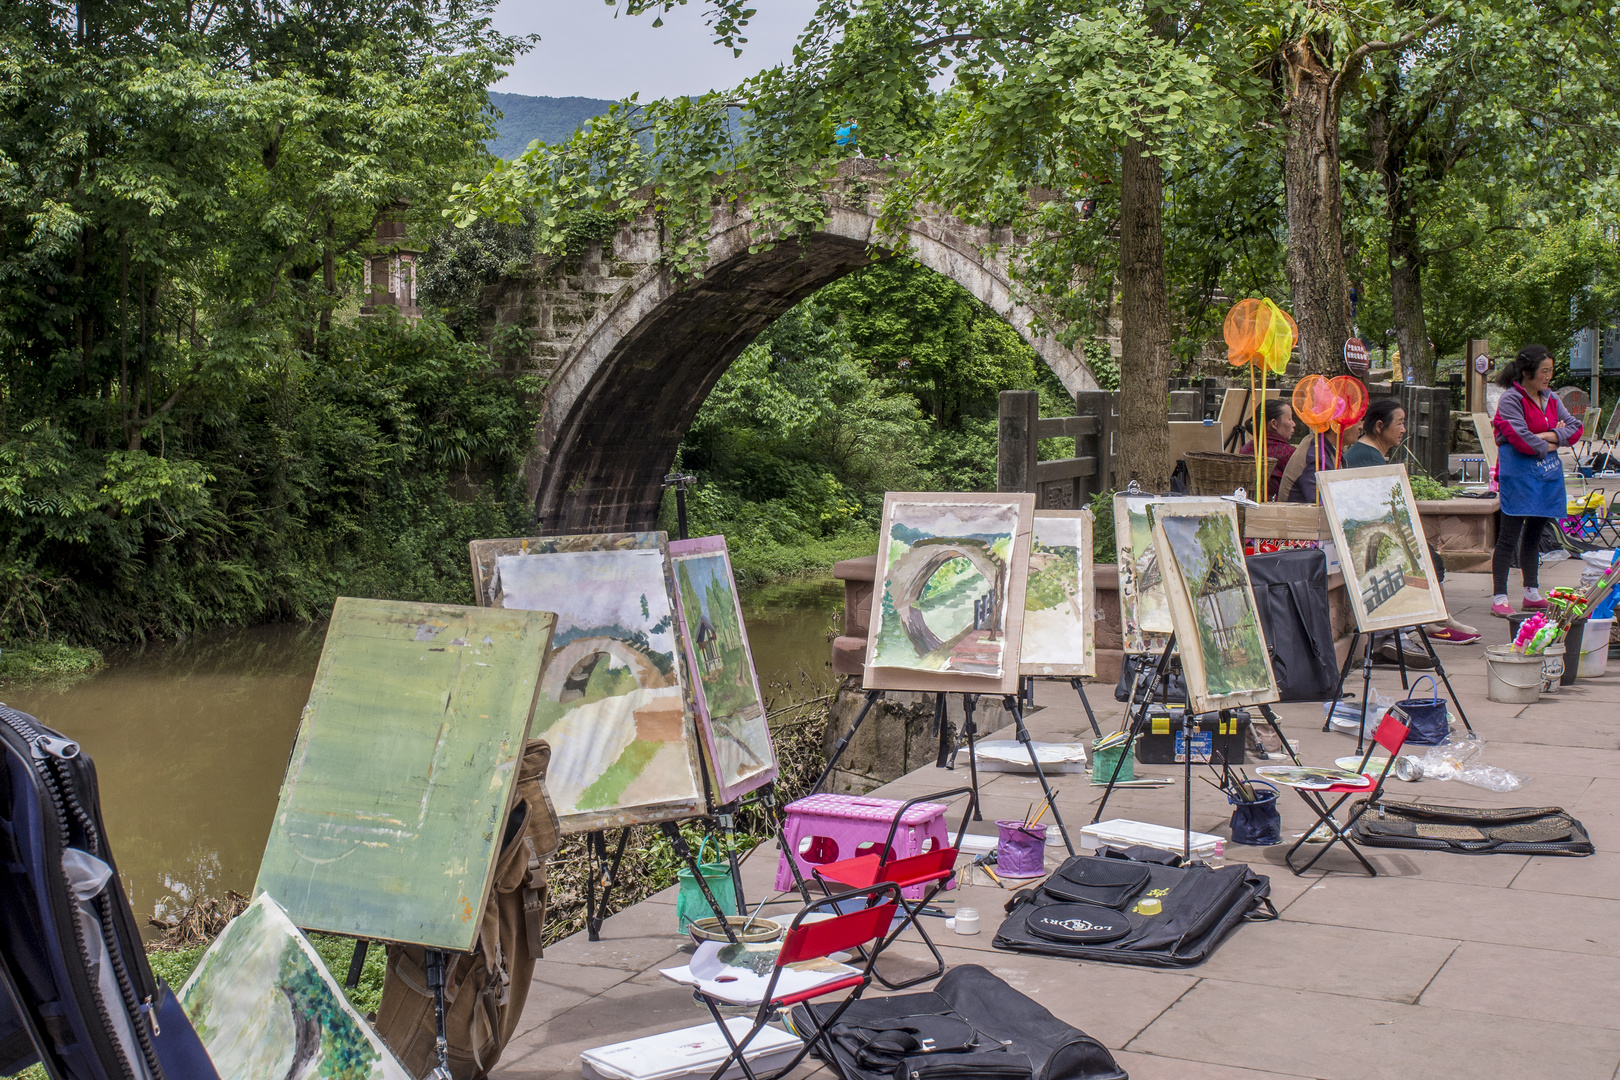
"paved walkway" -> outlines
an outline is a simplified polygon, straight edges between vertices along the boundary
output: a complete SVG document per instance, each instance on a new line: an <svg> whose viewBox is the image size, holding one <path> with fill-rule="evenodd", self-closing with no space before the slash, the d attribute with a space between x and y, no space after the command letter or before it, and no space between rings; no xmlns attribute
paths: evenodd
<svg viewBox="0 0 1620 1080"><path fill-rule="evenodd" d="M980 963L1109 1047L1134 1080L1259 1080L1276 1077L1614 1080L1620 1061L1620 859L1620 669L1521 707L1486 702L1483 647L1442 649L1489 761L1532 777L1517 793L1497 794L1452 782L1393 783L1395 794L1477 806L1560 804L1585 822L1600 853L1584 859L1369 851L1382 876L1368 880L1339 849L1300 879L1280 865L1283 848L1229 848L1228 860L1248 862L1270 877L1280 921L1242 926L1203 966L1164 971L997 952L990 945L1007 892L973 885L947 895L979 909L986 927L977 937L960 937L932 923L950 964ZM706 1021L689 992L662 979L656 969L681 963L671 889L611 918L598 944L578 935L554 946L539 965L520 1032L494 1075L509 1080L579 1076L582 1049ZM1355 749L1347 736L1322 733L1320 705L1281 705L1284 726L1308 763L1326 763ZM1083 713L1067 684L1042 685L1030 726L1038 739L1089 737ZM1488 615L1488 575L1455 575L1446 589L1459 618L1483 629L1487 643L1505 640L1506 626ZM1181 821L1180 779L1171 789L1120 791L1107 814L1172 825ZM1035 779L996 773L982 783L984 833L995 817L1019 817L1039 792ZM965 766L952 775L926 767L887 785L878 793L901 798L966 782ZM1099 791L1071 776L1060 781L1059 806L1072 829L1089 822ZM1193 782L1194 828L1225 834L1229 808L1213 788ZM775 852L765 847L745 864L749 897L763 897L774 873ZM1302 802L1287 793L1282 803L1285 837L1309 823ZM1580 565L1573 561L1546 568L1542 587L1575 582ZM1123 709L1100 687L1092 696L1106 727ZM1374 685L1398 692L1396 671L1379 668ZM1147 766L1138 775L1170 775L1174 768ZM921 955L902 940L891 955Z"/></svg>

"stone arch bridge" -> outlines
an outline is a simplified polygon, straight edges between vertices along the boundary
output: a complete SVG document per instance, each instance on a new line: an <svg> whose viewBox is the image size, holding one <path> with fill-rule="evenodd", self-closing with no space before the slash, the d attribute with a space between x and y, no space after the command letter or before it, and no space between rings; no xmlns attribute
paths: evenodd
<svg viewBox="0 0 1620 1080"><path fill-rule="evenodd" d="M760 332L804 297L853 270L892 253L874 245L876 218L870 187L884 178L879 164L856 159L846 164L827 192L828 218L805 242L784 241L768 251L749 251L766 236L742 210L717 210L708 242L708 261L702 278L682 283L660 263L659 223L648 213L582 253L577 264L543 267L485 291L496 322L532 327L534 340L523 363L547 380L541 415L525 465L526 487L541 532L552 534L647 529L656 523L663 479L684 433L721 375ZM1033 312L1014 300L1006 261L991 250L1011 235L965 225L946 214L927 213L911 223L905 236L912 258L961 284L1019 331L1071 392L1097 387L1081 356L1032 328Z"/></svg>

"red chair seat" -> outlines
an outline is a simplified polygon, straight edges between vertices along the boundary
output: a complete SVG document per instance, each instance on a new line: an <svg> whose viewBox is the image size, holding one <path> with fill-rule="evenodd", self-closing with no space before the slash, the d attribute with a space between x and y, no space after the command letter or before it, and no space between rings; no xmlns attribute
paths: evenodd
<svg viewBox="0 0 1620 1080"><path fill-rule="evenodd" d="M865 975L857 975L830 983L814 987L808 990L771 999L774 1006L782 1006L795 1004L859 985L865 981Z"/></svg>
<svg viewBox="0 0 1620 1080"><path fill-rule="evenodd" d="M854 888L862 888L881 882L892 882L903 889L915 885L936 882L953 872L958 852L955 847L947 847L883 864L880 855L871 854L824 865L816 868L816 873L822 878Z"/></svg>

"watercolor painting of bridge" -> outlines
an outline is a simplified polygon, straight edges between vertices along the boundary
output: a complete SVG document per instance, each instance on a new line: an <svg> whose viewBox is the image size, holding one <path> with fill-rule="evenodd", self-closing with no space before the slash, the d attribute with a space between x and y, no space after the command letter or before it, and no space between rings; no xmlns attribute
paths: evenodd
<svg viewBox="0 0 1620 1080"><path fill-rule="evenodd" d="M1035 510L1020 652L1020 675L1089 676L1096 674L1093 625L1094 598L1092 533L1094 514L1089 510Z"/></svg>
<svg viewBox="0 0 1620 1080"><path fill-rule="evenodd" d="M671 541L669 547L676 584L676 598L698 720L718 787L718 801L724 805L774 779L778 771L740 603L723 535Z"/></svg>
<svg viewBox="0 0 1620 1080"><path fill-rule="evenodd" d="M1159 564L1164 570L1165 590L1191 705L1195 714L1279 700L1279 695L1247 569L1235 508L1231 503L1220 500L1175 499L1152 507L1149 512Z"/></svg>
<svg viewBox="0 0 1620 1080"><path fill-rule="evenodd" d="M1364 633L1444 621L1448 616L1405 467L1400 464L1320 473L1318 483L1358 627Z"/></svg>
<svg viewBox="0 0 1620 1080"><path fill-rule="evenodd" d="M557 616L530 735L548 740L553 751L545 783L565 833L684 818L700 812L704 803L694 724L678 652L674 594L665 533L639 532L472 542L470 548L479 603L494 607L553 610Z"/></svg>
<svg viewBox="0 0 1620 1080"><path fill-rule="evenodd" d="M1126 653L1161 653L1173 629L1148 516L1148 507L1165 501L1151 496L1128 495L1121 491L1114 497L1114 522L1123 647Z"/></svg>
<svg viewBox="0 0 1620 1080"><path fill-rule="evenodd" d="M870 624L864 685L868 689L998 693L1016 693L1034 496L1027 493L890 493L886 494L878 554L879 581Z"/></svg>

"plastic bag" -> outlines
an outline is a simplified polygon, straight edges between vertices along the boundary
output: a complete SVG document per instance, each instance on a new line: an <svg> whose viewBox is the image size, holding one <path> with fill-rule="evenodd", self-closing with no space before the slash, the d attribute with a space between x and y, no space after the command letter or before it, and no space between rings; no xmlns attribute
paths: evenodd
<svg viewBox="0 0 1620 1080"><path fill-rule="evenodd" d="M1455 780L1488 790L1506 792L1518 790L1529 779L1499 767L1485 764L1480 758L1485 744L1475 736L1466 733L1452 736L1447 742L1430 748L1422 757L1408 755L1405 760L1415 763L1397 771L1401 779L1420 779Z"/></svg>
<svg viewBox="0 0 1620 1080"><path fill-rule="evenodd" d="M1323 707L1324 715L1333 730L1353 737L1362 723L1360 702L1341 700L1337 702L1324 702ZM1388 696L1376 688L1371 688L1364 726L1364 738L1371 738L1384 716L1395 703L1395 699Z"/></svg>

